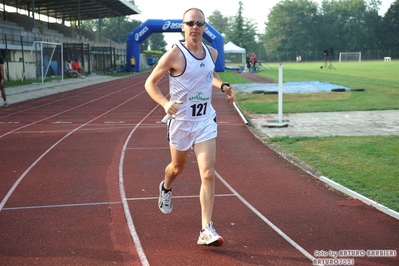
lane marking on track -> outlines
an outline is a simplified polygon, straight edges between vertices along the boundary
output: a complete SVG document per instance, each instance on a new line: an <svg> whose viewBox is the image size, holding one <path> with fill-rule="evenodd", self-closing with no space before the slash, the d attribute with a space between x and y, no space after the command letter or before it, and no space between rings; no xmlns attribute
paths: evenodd
<svg viewBox="0 0 399 266"><path fill-rule="evenodd" d="M167 147L152 147L148 148L144 147L139 147L137 148L126 148L129 150L158 150L165 149L169 150L171 148Z"/></svg>
<svg viewBox="0 0 399 266"><path fill-rule="evenodd" d="M109 84L105 84L108 82L104 83L99 83L105 87L97 87L94 89L75 94L71 96L67 97L54 101L50 103L46 103L29 108L14 112L1 116L0 117L1 118L2 118L15 115L21 113L33 110L45 106L73 98L79 97L83 95L102 90L103 89L108 90L109 86ZM123 82L119 82L113 83L113 87L114 86L119 83L124 83L126 82L122 79L119 79ZM79 89L86 88L92 86L92 85L81 87L76 89ZM68 91L63 91L66 92ZM49 96L51 95L46 95Z"/></svg>
<svg viewBox="0 0 399 266"><path fill-rule="evenodd" d="M119 167L119 176L118 180L119 184L119 190L126 219L127 223L130 233L141 263L144 266L148 266L150 265L143 249L138 235L134 225L132 216L129 207L124 185L124 177L123 175L124 161L126 150L128 150L127 146L132 136L139 126L159 107L157 105L133 128L126 139L122 149L120 158Z"/></svg>
<svg viewBox="0 0 399 266"><path fill-rule="evenodd" d="M143 266L150 266L146 256L141 244L140 240L134 225L132 216L129 207L124 185L124 177L123 175L124 161L126 150L128 150L127 146L131 138L134 133L138 128L159 106L158 104L145 116L143 118L132 130L127 137L122 149L121 154L119 166L119 179L118 177L120 194L122 201L122 203L129 230L137 251L140 261ZM167 81L164 79L162 82Z"/></svg>
<svg viewBox="0 0 399 266"><path fill-rule="evenodd" d="M280 229L269 220L261 213L248 202L223 179L221 175L219 175L215 170L217 178L245 205L268 225L277 233L282 237L290 244L294 247L313 262L315 258L303 248L293 240Z"/></svg>
<svg viewBox="0 0 399 266"><path fill-rule="evenodd" d="M24 128L25 128L38 123L49 119L55 117L73 110L86 105L90 103L94 102L103 98L109 97L109 96L128 89L130 88L129 86L117 91L113 91L113 92L91 100L82 104L69 109L63 111L45 118L41 119L31 123L25 125L10 131L2 135L0 135L0 139L1 138L12 133ZM139 93L142 94L143 92ZM1 211L1 207L0 209Z"/></svg>
<svg viewBox="0 0 399 266"><path fill-rule="evenodd" d="M4 197L2 201L0 203L0 212L2 211L6 203L20 183L30 171L30 170L38 164L44 156L45 156L54 148L64 140L71 135L80 129L84 127L94 121L113 111L128 102L144 93L144 91L143 91L130 98L125 101L92 119L76 128L72 130L63 137L61 138L56 142L34 161L22 174L15 182ZM10 131L10 132L0 136L1 137L6 135L14 131ZM109 93L108 96L113 94L114 93ZM86 103L87 104L90 102L95 101L93 100ZM99 98L103 98L107 96L103 96ZM77 108L76 106L75 108L71 108L73 109Z"/></svg>
<svg viewBox="0 0 399 266"><path fill-rule="evenodd" d="M143 200L157 200L160 198L158 197L146 197L142 198L128 198L126 199L130 201ZM173 195L173 199L177 199L194 198L199 198L199 195L185 196L177 196ZM234 194L218 194L214 196L217 197L226 197L237 196Z"/></svg>
<svg viewBox="0 0 399 266"><path fill-rule="evenodd" d="M98 202L94 203L87 203L67 204L60 204L50 205L34 206L14 207L3 208L3 211L17 210L34 209L38 209L55 208L74 207L89 206L108 205L120 204L122 202Z"/></svg>
<svg viewBox="0 0 399 266"><path fill-rule="evenodd" d="M3 211L24 210L39 209L55 208L84 207L90 206L109 205L115 205L123 203L121 201L117 201L115 202L101 202L85 203L63 204L43 205L29 206L15 207L11 207L3 208ZM138 201L153 200L157 200L160 198L158 197L142 197L138 198L127 198L127 201ZM195 195L191 196L173 196L174 199L195 198L199 198L199 195ZM217 194L219 195L215 195L215 197L228 197L233 196L237 196L233 194Z"/></svg>

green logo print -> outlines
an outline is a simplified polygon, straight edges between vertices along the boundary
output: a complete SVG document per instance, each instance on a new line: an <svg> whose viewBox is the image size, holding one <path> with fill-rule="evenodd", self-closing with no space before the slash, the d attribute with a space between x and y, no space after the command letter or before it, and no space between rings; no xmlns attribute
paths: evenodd
<svg viewBox="0 0 399 266"><path fill-rule="evenodd" d="M203 94L203 92L196 92L196 96L190 97L189 100L192 101L196 101L194 100L201 101L206 101L210 99L209 97L207 98L203 98L202 99L201 94Z"/></svg>

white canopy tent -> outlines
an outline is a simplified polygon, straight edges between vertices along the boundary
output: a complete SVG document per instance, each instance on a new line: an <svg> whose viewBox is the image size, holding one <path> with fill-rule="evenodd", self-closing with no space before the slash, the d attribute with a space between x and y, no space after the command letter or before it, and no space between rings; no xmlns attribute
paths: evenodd
<svg viewBox="0 0 399 266"><path fill-rule="evenodd" d="M246 49L240 47L236 45L232 42L228 42L228 43L224 45L224 53L237 53L242 54L242 63L244 68L245 68L246 56Z"/></svg>

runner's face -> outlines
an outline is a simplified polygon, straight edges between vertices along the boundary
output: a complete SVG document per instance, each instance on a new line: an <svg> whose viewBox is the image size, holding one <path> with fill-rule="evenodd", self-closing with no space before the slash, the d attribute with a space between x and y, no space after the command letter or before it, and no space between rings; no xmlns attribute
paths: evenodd
<svg viewBox="0 0 399 266"><path fill-rule="evenodd" d="M186 38L190 37L192 39L198 39L202 40L202 34L204 33L206 25L202 26L199 26L195 24L192 26L187 25L184 23L182 23L182 29L185 34ZM183 19L183 22L188 21L198 21L200 20L205 21L205 19L203 15L200 11L196 10L189 10L185 15Z"/></svg>

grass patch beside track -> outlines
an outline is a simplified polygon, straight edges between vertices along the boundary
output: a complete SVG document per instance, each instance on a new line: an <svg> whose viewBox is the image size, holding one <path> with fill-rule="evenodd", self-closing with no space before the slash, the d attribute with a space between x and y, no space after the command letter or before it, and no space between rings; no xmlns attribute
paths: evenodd
<svg viewBox="0 0 399 266"><path fill-rule="evenodd" d="M393 61L389 62L335 63L337 70L331 69L319 69L324 63L289 63L283 64L283 82L315 81L326 82L343 86L353 89L363 89L366 91L334 92L284 94L284 113L320 112L345 111L388 110L399 109L399 61ZM237 99L242 109L250 113L261 114L278 112L277 99L277 95L269 94L265 95L261 94L238 94ZM261 70L258 75L277 81L278 81L278 64L271 64ZM233 82L223 76L225 73L241 75L233 72L220 73L224 80L228 80L233 84L238 84L241 82Z"/></svg>
<svg viewBox="0 0 399 266"><path fill-rule="evenodd" d="M290 154L309 167L315 169L323 175L333 180L394 210L399 211L399 199L398 195L399 187L399 171L397 155L399 148L399 135L391 136L342 137L293 137L271 138L271 141L279 146L279 148Z"/></svg>
<svg viewBox="0 0 399 266"><path fill-rule="evenodd" d="M394 210L399 212L399 164L398 160L399 142L399 135L391 136L341 137L293 137L273 138L269 139L284 152L292 156L321 174L361 194ZM323 93L310 93L284 94L283 113L327 112L342 111L399 110L399 61L385 62L378 62L369 61L358 63L339 63L333 62L334 69L324 69L325 62L307 63L283 63L283 82L316 81L327 82L355 89L362 88L366 91ZM237 93L237 102L245 112L255 114L276 114L278 110L277 95L247 94ZM263 70L256 74L273 80L278 81L278 64L264 64ZM234 71L227 71L219 74L222 79L233 84L251 83Z"/></svg>

